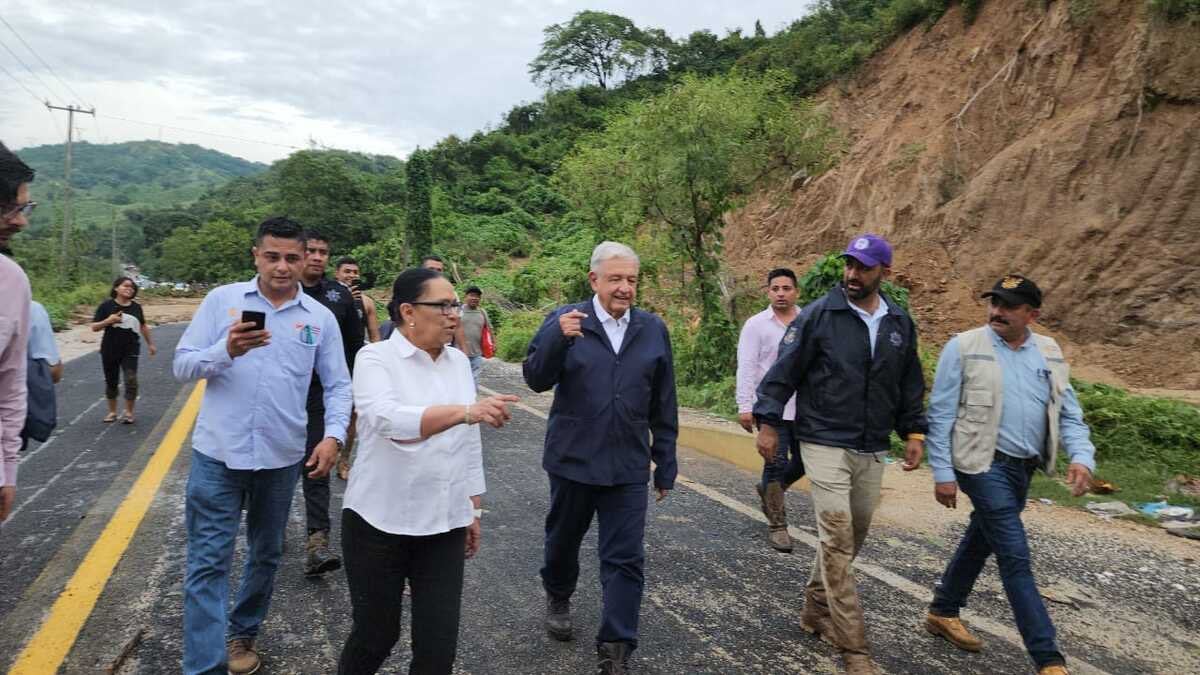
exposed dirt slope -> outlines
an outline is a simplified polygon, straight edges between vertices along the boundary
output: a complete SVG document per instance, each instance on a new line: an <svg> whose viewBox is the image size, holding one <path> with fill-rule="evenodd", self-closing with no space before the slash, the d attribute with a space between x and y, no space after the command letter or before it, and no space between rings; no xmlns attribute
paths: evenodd
<svg viewBox="0 0 1200 675"><path fill-rule="evenodd" d="M805 265L862 230L881 232L896 244L898 278L913 289L913 305L928 339L936 341L981 322L983 309L976 297L1004 272L1022 272L1038 281L1047 294L1043 321L1049 332L1069 339L1073 361L1096 379L1120 380L1138 386L1200 390L1200 26L1162 23L1147 16L1144 1L1096 0L1091 18L1073 21L1066 0L1048 3L988 0L973 26L965 26L958 4L931 28L919 27L873 58L854 79L827 88L821 95L851 142L838 168L803 187L766 191L729 219L726 251L731 269L753 279L775 264Z"/></svg>

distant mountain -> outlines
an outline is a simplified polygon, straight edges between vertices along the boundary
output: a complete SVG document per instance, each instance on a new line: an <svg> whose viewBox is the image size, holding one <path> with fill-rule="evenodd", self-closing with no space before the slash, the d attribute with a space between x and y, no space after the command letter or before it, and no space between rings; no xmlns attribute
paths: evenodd
<svg viewBox="0 0 1200 675"><path fill-rule="evenodd" d="M106 227L111 221L114 210L121 211L131 207L159 207L176 206L194 201L207 191L237 178L255 175L266 170L266 165L248 161L196 145L166 143L155 141L138 141L114 144L75 143L73 150L71 183L74 195L74 221L78 230ZM33 222L33 232L52 227L61 220L65 150L65 145L59 144L20 149L17 154L39 173L33 187L34 199L40 203L38 215Z"/></svg>

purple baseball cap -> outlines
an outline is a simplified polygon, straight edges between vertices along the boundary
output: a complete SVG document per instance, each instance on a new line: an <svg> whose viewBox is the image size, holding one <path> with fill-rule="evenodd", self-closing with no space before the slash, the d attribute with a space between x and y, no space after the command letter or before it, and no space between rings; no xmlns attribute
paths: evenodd
<svg viewBox="0 0 1200 675"><path fill-rule="evenodd" d="M880 265L890 267L892 262L892 247L884 238L873 234L865 234L852 238L841 257L853 257L867 267L874 267Z"/></svg>

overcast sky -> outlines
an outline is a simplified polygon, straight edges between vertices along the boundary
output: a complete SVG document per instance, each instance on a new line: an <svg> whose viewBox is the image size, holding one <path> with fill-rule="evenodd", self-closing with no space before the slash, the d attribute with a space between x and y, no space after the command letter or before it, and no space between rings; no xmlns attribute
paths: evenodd
<svg viewBox="0 0 1200 675"><path fill-rule="evenodd" d="M49 113L37 100L93 104L100 117L77 116L80 137L92 143L144 139L195 143L257 161L272 162L313 141L326 146L405 157L417 145L428 147L450 133L466 135L497 122L512 105L539 98L542 91L530 82L526 67L539 50L544 26L565 21L584 8L628 16L640 27L660 27L676 38L706 27L719 35L740 26L749 34L757 18L771 34L802 15L812 0L679 0L582 2L574 0L361 0L343 8L327 0L127 0L56 0L52 2L6 3L0 14L64 82L46 70L6 25L0 28L0 81L0 139L16 148L64 141L67 113ZM239 139L196 134L171 127L225 134Z"/></svg>

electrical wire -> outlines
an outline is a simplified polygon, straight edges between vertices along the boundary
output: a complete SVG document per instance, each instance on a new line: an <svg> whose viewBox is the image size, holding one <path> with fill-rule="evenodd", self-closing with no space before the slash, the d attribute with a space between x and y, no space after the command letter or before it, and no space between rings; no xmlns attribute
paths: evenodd
<svg viewBox="0 0 1200 675"><path fill-rule="evenodd" d="M0 40L0 47L2 47L31 75L53 96L57 96L59 94L48 86L45 81L22 60L7 44Z"/></svg>
<svg viewBox="0 0 1200 675"><path fill-rule="evenodd" d="M47 103L35 93L22 81L18 78L10 71L2 65L0 65L0 72L2 72L18 83L27 93L37 101L39 105L43 106Z"/></svg>
<svg viewBox="0 0 1200 675"><path fill-rule="evenodd" d="M132 119L109 114L102 115L96 112L95 116L131 123L189 133L228 139L257 144L297 150L303 149L298 146L246 138L220 133L192 129L154 122Z"/></svg>
<svg viewBox="0 0 1200 675"><path fill-rule="evenodd" d="M46 70L50 72L59 83L71 94L76 97L78 102L92 106L85 99L72 89L42 57L32 48L9 22L0 15L0 23L3 23L41 64Z"/></svg>

